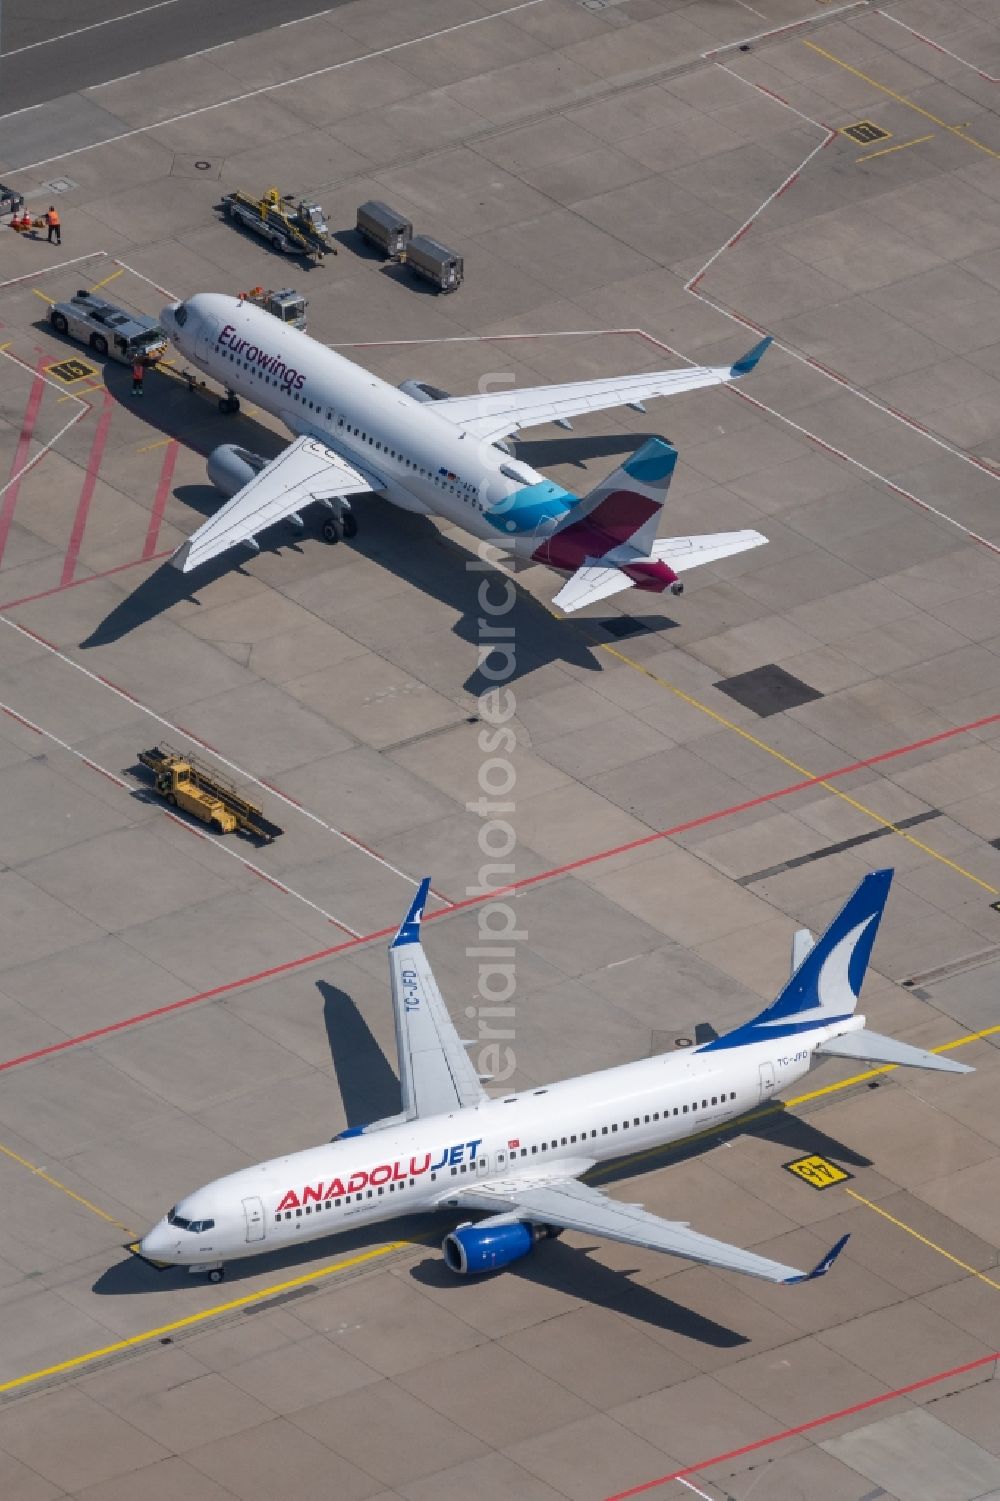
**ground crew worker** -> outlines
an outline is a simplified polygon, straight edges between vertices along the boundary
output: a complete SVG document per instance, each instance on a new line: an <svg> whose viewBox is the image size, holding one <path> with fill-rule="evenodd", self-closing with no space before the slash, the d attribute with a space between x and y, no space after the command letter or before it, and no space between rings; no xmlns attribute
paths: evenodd
<svg viewBox="0 0 1000 1501"><path fill-rule="evenodd" d="M54 205L50 205L45 217L45 221L48 228L48 242L52 243L54 237L56 245L61 245L61 223L59 214Z"/></svg>
<svg viewBox="0 0 1000 1501"><path fill-rule="evenodd" d="M137 357L133 362L132 371L132 392L133 396L141 396L143 393L143 384L145 368L145 362L141 357Z"/></svg>

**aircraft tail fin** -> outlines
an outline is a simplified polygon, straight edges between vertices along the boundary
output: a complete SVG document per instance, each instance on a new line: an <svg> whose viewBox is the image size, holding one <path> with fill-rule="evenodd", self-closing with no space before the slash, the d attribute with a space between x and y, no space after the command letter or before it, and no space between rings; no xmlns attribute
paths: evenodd
<svg viewBox="0 0 1000 1501"><path fill-rule="evenodd" d="M853 1017L892 880L893 871L886 869L867 873L837 916L804 955L776 1000L756 1017L698 1051L706 1051L774 1038L788 1037Z"/></svg>
<svg viewBox="0 0 1000 1501"><path fill-rule="evenodd" d="M660 512L665 502L678 458L678 450L666 440L655 437L647 440L616 470L572 507L556 534L580 527L599 537L606 549L609 538L614 545L629 544L643 554L649 554L656 537Z"/></svg>

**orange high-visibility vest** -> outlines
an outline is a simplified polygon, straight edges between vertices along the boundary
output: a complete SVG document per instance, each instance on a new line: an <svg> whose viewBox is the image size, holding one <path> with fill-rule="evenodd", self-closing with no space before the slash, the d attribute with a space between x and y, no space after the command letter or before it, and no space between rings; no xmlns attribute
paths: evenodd
<svg viewBox="0 0 1000 1501"><path fill-rule="evenodd" d="M53 208L46 212L46 222L49 227L55 227L60 225L60 217L57 211Z"/></svg>

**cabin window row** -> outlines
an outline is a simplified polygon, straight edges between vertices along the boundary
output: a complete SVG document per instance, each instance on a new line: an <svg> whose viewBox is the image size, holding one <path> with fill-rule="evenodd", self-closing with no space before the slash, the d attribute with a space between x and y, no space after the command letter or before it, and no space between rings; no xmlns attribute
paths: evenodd
<svg viewBox="0 0 1000 1501"><path fill-rule="evenodd" d="M594 1139L599 1135L606 1135L660 1121L661 1112L654 1112L643 1117L635 1117L620 1124L616 1123L558 1139L532 1146L510 1150L511 1158L545 1151ZM734 1101L737 1094L733 1091L703 1099L700 1104L696 1101L689 1105L685 1104L662 1112L662 1119L666 1120L673 1116L697 1112L699 1108L704 1109Z"/></svg>
<svg viewBox="0 0 1000 1501"><path fill-rule="evenodd" d="M330 1209L351 1202L383 1195L387 1186L390 1192L404 1189L408 1183L400 1182L377 1187L316 1204L276 1213L275 1219L277 1223ZM509 1159L552 1150L597 1138L599 1131L594 1129L534 1145L510 1150ZM654 1112L622 1122L600 1127L600 1134L604 1135L661 1121L661 1112ZM482 1157L476 1162L451 1166L451 1175L464 1174L478 1169L482 1171L488 1167L488 1158ZM701 1110L734 1101L737 1094L733 1091L703 1099L700 1104ZM690 1106L686 1104L662 1112L662 1119L698 1112L699 1104L696 1100ZM436 1181L437 1174L432 1172L430 1181ZM409 1186L413 1186L415 1180L409 1179Z"/></svg>

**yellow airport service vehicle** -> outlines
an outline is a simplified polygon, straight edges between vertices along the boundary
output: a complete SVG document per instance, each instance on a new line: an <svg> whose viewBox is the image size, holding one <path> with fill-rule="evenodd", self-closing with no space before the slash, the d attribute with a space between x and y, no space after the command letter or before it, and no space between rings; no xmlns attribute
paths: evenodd
<svg viewBox="0 0 1000 1501"><path fill-rule="evenodd" d="M228 221L238 223L266 240L279 252L321 258L328 253L337 254L337 248L331 239L322 208L316 203L302 200L294 207L291 195L282 196L277 188L271 187L259 199L239 189L224 195L219 206Z"/></svg>
<svg viewBox="0 0 1000 1501"><path fill-rule="evenodd" d="M265 843L270 843L284 831L264 817L261 808L242 797L235 788L189 754L176 751L164 744L139 753L139 763L154 774L154 790L170 804L190 814L220 833L240 832Z"/></svg>

